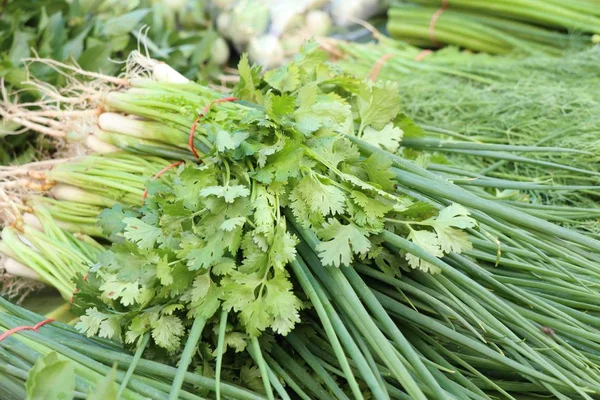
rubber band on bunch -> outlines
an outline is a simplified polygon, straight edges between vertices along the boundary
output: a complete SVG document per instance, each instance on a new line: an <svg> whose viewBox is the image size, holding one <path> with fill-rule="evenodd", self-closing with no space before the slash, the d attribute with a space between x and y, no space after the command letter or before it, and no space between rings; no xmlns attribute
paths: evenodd
<svg viewBox="0 0 600 400"><path fill-rule="evenodd" d="M430 21L429 28L429 38L434 45L439 45L439 44L435 38L435 27L437 22L439 18L449 7L449 0L442 0L442 5L433 15Z"/></svg>
<svg viewBox="0 0 600 400"><path fill-rule="evenodd" d="M1 342L10 336L14 334L22 331L31 330L37 333L39 329L46 324L54 322L55 320L51 318L42 321L33 326L19 326L11 329L5 332L0 335L0 342Z"/></svg>
<svg viewBox="0 0 600 400"><path fill-rule="evenodd" d="M191 127L188 142L190 149L196 158L200 158L198 153L195 148L194 143L194 135L197 127L198 121L205 116L213 105L218 103L235 101L240 99L234 97L227 97L225 98L217 99L207 105L198 116L193 123Z"/></svg>

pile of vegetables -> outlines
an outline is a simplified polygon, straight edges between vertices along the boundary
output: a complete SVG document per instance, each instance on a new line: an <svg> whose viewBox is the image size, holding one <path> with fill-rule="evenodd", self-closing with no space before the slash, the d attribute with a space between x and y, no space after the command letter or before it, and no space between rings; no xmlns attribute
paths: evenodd
<svg viewBox="0 0 600 400"><path fill-rule="evenodd" d="M401 80L372 82L339 72L340 65L326 63L329 54L310 43L291 63L263 74L243 56L239 66L240 82L229 95L189 81L164 65L134 54L123 78L100 76L54 63L80 85L53 93L65 108L21 109L20 119L48 128L77 127L77 133L106 154L66 160L47 169L5 168L5 192L24 186L50 192L55 199L27 195L20 200L6 196L18 222L4 229L1 252L54 284L80 317L75 329L103 340L81 338L69 328L46 325L37 332L23 332L25 339L52 332L30 351L23 347L21 359L4 356L2 374L13 377L0 384L3 392L21 394L28 370L30 383L40 379L27 351L59 353L40 363L52 363L64 356L76 362L75 371L98 368L72 391L85 394L116 362L122 371L110 376L123 387L153 398L195 398L194 385L211 397L256 398L509 398L540 396L592 399L600 392L600 375L596 368L600 343L597 312L600 241L575 223L588 209L530 204L503 196L506 187L518 190L533 187L507 176L478 178L484 189L469 184L470 165L435 163L447 143L421 137L437 128L417 125L405 112ZM511 151L580 156L582 151L567 147L463 142L461 149L478 154L484 162ZM485 80L488 60L475 62L474 71L452 68L446 53L439 62L405 63L413 68L438 70L441 77L469 74ZM0 322L6 329L40 321L6 304ZM34 215L44 228L37 232L23 213ZM586 197L588 188L571 185L569 189ZM510 160L518 165L533 164L522 158ZM553 190L540 182L534 190ZM171 366L143 361L142 356Z"/></svg>
<svg viewBox="0 0 600 400"><path fill-rule="evenodd" d="M218 15L216 22L218 31L233 44L239 52L248 52L250 61L266 68L276 67L293 58L305 41L315 37L324 37L337 31L342 32L357 21L369 18L384 9L385 2L378 0L297 0L276 1L254 0L211 0Z"/></svg>
<svg viewBox="0 0 600 400"><path fill-rule="evenodd" d="M539 207L543 205L575 207L595 208L598 197L598 117L594 111L600 103L600 98L594 88L598 78L599 49L595 47L581 51L573 51L562 57L534 56L517 59L502 59L481 54L467 54L450 47L420 59L421 50L408 46L399 49L394 41L383 38L379 43L361 44L329 41L324 44L336 58L336 65L343 70L373 79L390 80L398 84L402 93L402 109L423 128L422 137L402 142L409 149L433 149L444 154L446 161L429 163L429 168L456 175L462 169L464 178L480 177L474 181L470 179L461 184L472 185L484 179L506 179L522 181L519 185L505 188L519 190L528 195L528 201ZM597 226L595 213L589 211L590 224Z"/></svg>
<svg viewBox="0 0 600 400"><path fill-rule="evenodd" d="M221 73L220 68L229 58L229 50L225 41L212 28L208 13L202 2L189 1L173 2L143 0L139 1L43 0L28 2L10 0L3 2L0 16L0 77L8 90L26 89L18 94L22 101L39 101L44 99L44 90L53 86L69 86L68 77L59 73L48 64L30 63L30 58L44 58L68 62L75 61L81 68L110 75L119 73L123 66L122 60L132 51L141 47L155 58L166 61L190 78L204 80L217 77ZM28 130L17 123L7 123L6 109L14 99L3 92L3 105L0 109L0 165L24 163L37 158L44 158L58 149L50 141L41 139L31 134L22 134ZM50 86L40 88L31 85L31 78L35 78Z"/></svg>
<svg viewBox="0 0 600 400"><path fill-rule="evenodd" d="M566 48L589 46L593 42L597 42L600 31L600 9L596 0L551 1L535 0L523 2L504 0L493 2L453 0L411 0L397 2L389 9L387 29L392 37L423 47L438 47L445 44L450 44L472 50L495 54L521 53L528 54L537 54L541 53L558 54ZM567 33L576 31L577 35L571 35Z"/></svg>

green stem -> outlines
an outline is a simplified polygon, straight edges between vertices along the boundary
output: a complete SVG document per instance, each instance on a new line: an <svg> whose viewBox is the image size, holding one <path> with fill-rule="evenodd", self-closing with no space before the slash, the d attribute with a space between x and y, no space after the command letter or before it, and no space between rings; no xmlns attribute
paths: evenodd
<svg viewBox="0 0 600 400"><path fill-rule="evenodd" d="M274 400L273 389L271 385L267 369L266 363L262 355L262 353L257 337L251 337L250 342L253 357L259 368L261 375L262 380L268 400Z"/></svg>
<svg viewBox="0 0 600 400"><path fill-rule="evenodd" d="M221 392L220 381L223 356L224 348L224 344L226 331L228 311L222 310L220 318L219 331L218 335L217 356L216 364L215 381L215 391L216 399L220 400Z"/></svg>
<svg viewBox="0 0 600 400"><path fill-rule="evenodd" d="M123 393L127 387L129 381L134 373L139 361L140 360L145 349L149 341L150 336L149 332L143 336L143 337L141 342L136 350L132 361L127 370L119 389L117 396L117 400L119 400L123 394Z"/></svg>
<svg viewBox="0 0 600 400"><path fill-rule="evenodd" d="M188 334L188 339L185 346L178 365L177 372L173 381L171 391L169 395L169 400L178 400L179 396L188 368L197 349L204 327L206 323L206 319L197 317L194 321L191 329Z"/></svg>

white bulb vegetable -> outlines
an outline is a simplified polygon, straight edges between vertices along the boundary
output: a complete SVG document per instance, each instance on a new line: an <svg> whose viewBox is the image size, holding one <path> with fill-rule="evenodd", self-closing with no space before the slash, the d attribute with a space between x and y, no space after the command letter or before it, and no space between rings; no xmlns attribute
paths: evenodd
<svg viewBox="0 0 600 400"><path fill-rule="evenodd" d="M277 37L270 35L265 35L251 40L248 50L248 54L251 60L256 63L267 69L281 65L284 61L284 55L285 57L283 46Z"/></svg>

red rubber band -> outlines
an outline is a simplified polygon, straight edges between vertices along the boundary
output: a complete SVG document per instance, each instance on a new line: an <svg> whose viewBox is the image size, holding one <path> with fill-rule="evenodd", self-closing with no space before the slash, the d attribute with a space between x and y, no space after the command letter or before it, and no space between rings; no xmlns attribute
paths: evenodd
<svg viewBox="0 0 600 400"><path fill-rule="evenodd" d="M7 331L0 335L0 342L1 342L8 337L15 333L22 331L28 330L32 330L36 332L44 325L49 323L54 322L54 319L50 318L40 322L33 326L19 326L11 329Z"/></svg>
<svg viewBox="0 0 600 400"><path fill-rule="evenodd" d="M184 161L178 161L166 167L160 171L152 177L152 181L158 178L162 175L169 170L178 166L184 163ZM144 192L142 198L144 202L146 198L148 193L148 189L147 188Z"/></svg>
<svg viewBox="0 0 600 400"><path fill-rule="evenodd" d="M188 144L192 152L196 158L200 158L195 148L193 143L194 139L194 135L196 128L197 123L198 123L202 115L199 115L192 124L189 136Z"/></svg>
<svg viewBox="0 0 600 400"><path fill-rule="evenodd" d="M433 53L433 51L432 51L428 49L422 51L413 59L418 62L419 62L423 60L424 58Z"/></svg>
<svg viewBox="0 0 600 400"><path fill-rule="evenodd" d="M379 74L381 70L387 61L393 57L393 54L389 53L380 58L375 64L371 70L368 76L371 81L376 81Z"/></svg>
<svg viewBox="0 0 600 400"><path fill-rule="evenodd" d="M429 27L429 37L431 41L434 45L439 45L435 38L435 26L438 20L442 13L448 9L449 5L449 0L442 0L442 5L433 15L430 22Z"/></svg>
<svg viewBox="0 0 600 400"><path fill-rule="evenodd" d="M77 288L75 288L72 295L70 299L70 304L73 304L74 302L74 297L79 291L79 289Z"/></svg>
<svg viewBox="0 0 600 400"><path fill-rule="evenodd" d="M194 135L196 130L197 124L201 118L203 118L209 111L213 104L225 102L229 102L239 100L238 98L234 97L227 97L225 98L217 99L205 106L202 111L195 120L192 125L190 131L188 142L190 149L196 158L200 158L195 148L194 143Z"/></svg>

